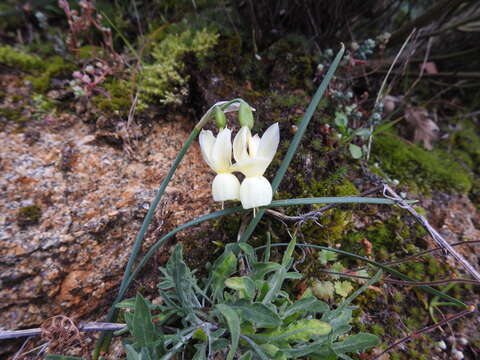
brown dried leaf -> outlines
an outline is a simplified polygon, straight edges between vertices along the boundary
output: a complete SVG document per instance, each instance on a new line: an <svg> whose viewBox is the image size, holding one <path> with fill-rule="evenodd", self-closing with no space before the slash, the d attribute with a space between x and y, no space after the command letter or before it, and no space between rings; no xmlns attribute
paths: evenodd
<svg viewBox="0 0 480 360"><path fill-rule="evenodd" d="M421 107L417 107L407 106L405 113L405 118L414 131L414 142L421 141L426 149L430 150L433 148L432 141L435 141L438 137L438 133L439 129L435 122L430 118L427 110Z"/></svg>

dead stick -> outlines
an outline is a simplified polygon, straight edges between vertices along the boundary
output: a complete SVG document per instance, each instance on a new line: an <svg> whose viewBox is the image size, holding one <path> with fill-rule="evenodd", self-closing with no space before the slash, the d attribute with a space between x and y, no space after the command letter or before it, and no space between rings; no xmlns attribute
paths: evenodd
<svg viewBox="0 0 480 360"><path fill-rule="evenodd" d="M444 239L430 224L426 218L419 214L405 201L389 186L386 183L384 186L384 196L393 200L396 201L399 206L405 209L411 213L419 223L423 225L427 231L428 231L435 242L453 256L476 280L480 280L480 273L460 254L455 250L453 246Z"/></svg>

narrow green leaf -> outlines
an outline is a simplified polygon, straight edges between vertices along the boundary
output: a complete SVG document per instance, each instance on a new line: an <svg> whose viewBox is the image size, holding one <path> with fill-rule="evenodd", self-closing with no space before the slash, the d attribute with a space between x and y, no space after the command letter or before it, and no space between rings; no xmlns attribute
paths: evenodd
<svg viewBox="0 0 480 360"><path fill-rule="evenodd" d="M267 304L275 300L278 296L278 294L285 279L286 274L287 272L286 268L282 265L276 272L277 273L273 274L271 279L269 282L269 290L265 296L262 301L263 304Z"/></svg>
<svg viewBox="0 0 480 360"><path fill-rule="evenodd" d="M253 303L251 304L247 301L243 301L241 300L232 305L232 308L239 312L242 319L249 321L255 324L257 328L273 328L277 327L281 325L281 321L278 315L262 303Z"/></svg>
<svg viewBox="0 0 480 360"><path fill-rule="evenodd" d="M312 296L304 298L297 301L288 307L287 307L285 311L282 315L282 320L298 312L302 313L315 312L315 313L320 312L324 312L329 310L329 306L325 302L318 300Z"/></svg>
<svg viewBox="0 0 480 360"><path fill-rule="evenodd" d="M152 317L147 303L141 294L137 293L133 318L133 335L136 341L140 347L146 347L151 343L155 341L156 337L155 327L152 321Z"/></svg>
<svg viewBox="0 0 480 360"><path fill-rule="evenodd" d="M376 346L380 344L380 340L376 335L367 333L359 333L348 337L343 341L332 344L332 347L335 352L339 354L344 353L354 353L361 352Z"/></svg>
<svg viewBox="0 0 480 360"><path fill-rule="evenodd" d="M190 271L186 264L183 260L182 246L178 243L173 252L172 257L174 266L173 273L173 278L175 286L176 293L182 305L183 310L189 313L193 313L193 305L192 301L193 297L193 285L189 283L189 275Z"/></svg>
<svg viewBox="0 0 480 360"><path fill-rule="evenodd" d="M231 347L229 352L228 352L226 360L232 360L234 357L238 346L240 334L240 320L236 312L229 306L225 304L219 304L215 306L217 310L218 309L225 319L227 323L229 329L231 340Z"/></svg>
<svg viewBox="0 0 480 360"><path fill-rule="evenodd" d="M282 261L282 265L286 267L292 259L293 252L295 248L296 244L296 237L294 236L290 242L283 256Z"/></svg>

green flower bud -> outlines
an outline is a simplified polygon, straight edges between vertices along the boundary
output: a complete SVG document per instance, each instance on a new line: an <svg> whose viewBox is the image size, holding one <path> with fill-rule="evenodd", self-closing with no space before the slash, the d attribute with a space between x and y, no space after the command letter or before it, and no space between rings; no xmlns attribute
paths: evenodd
<svg viewBox="0 0 480 360"><path fill-rule="evenodd" d="M227 123L225 114L224 113L220 108L221 107L216 106L214 110L215 114L215 123L218 128L221 129L225 128Z"/></svg>
<svg viewBox="0 0 480 360"><path fill-rule="evenodd" d="M254 124L254 120L252 110L250 106L246 103L245 102L241 102L239 110L239 120L241 127L245 126L249 128L250 129L252 129Z"/></svg>

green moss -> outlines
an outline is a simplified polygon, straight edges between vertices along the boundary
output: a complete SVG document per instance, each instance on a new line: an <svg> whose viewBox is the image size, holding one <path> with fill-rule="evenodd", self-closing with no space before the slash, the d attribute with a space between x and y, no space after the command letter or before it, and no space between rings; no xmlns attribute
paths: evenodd
<svg viewBox="0 0 480 360"><path fill-rule="evenodd" d="M468 167L476 173L480 175L480 137L477 131L475 124L469 121L463 121L459 126L462 130L453 133L449 141L455 150L454 155L456 155L463 160Z"/></svg>
<svg viewBox="0 0 480 360"><path fill-rule="evenodd" d="M44 62L38 57L18 50L10 46L6 45L4 46L0 46L0 64L5 65L9 67L18 69L27 72L32 72L44 69Z"/></svg>
<svg viewBox="0 0 480 360"><path fill-rule="evenodd" d="M31 225L37 224L39 221L41 217L42 213L41 207L36 205L30 205L32 206L28 206L20 208L17 213L17 222L20 227L25 227Z"/></svg>
<svg viewBox="0 0 480 360"><path fill-rule="evenodd" d="M23 123L28 119L24 116L23 116L21 111L17 109L5 108L0 108L0 117L4 117L7 121L12 121L18 123Z"/></svg>
<svg viewBox="0 0 480 360"><path fill-rule="evenodd" d="M114 79L103 84L104 89L108 92L108 97L104 95L98 95L93 97L92 100L96 107L100 110L104 112L118 114L126 114L130 109L132 102L132 89L131 82L125 80L119 79Z"/></svg>
<svg viewBox="0 0 480 360"><path fill-rule="evenodd" d="M346 179L346 168L337 168L329 174L322 180L309 179L303 174L296 174L294 182L296 190L295 194L285 192L281 192L278 196L280 198L305 197L349 196L358 194L358 191L353 183ZM352 210L335 208L326 212L318 221L321 226L314 222L307 222L302 227L302 233L308 242L319 244L327 244L332 246L343 238L346 231L351 227L352 221ZM298 212L298 209L286 209L288 215L292 210L292 215ZM313 208L319 208L323 205L314 205Z"/></svg>
<svg viewBox="0 0 480 360"><path fill-rule="evenodd" d="M428 151L409 144L403 141L393 134L379 135L374 139L373 152L375 158L381 165L381 169L392 177L409 184L423 191L429 192L433 189L444 191L466 193L472 188L472 178L468 171L458 163L453 160L449 154L442 150Z"/></svg>
<svg viewBox="0 0 480 360"><path fill-rule="evenodd" d="M49 89L52 78L62 75L67 75L75 70L75 65L71 63L67 63L64 59L59 56L54 56L46 60L46 66L44 70L40 76L33 76L28 78L32 83L33 89L40 93L44 93Z"/></svg>
<svg viewBox="0 0 480 360"><path fill-rule="evenodd" d="M371 327L371 330L375 335L380 336L385 336L385 328L382 326L378 324L376 324Z"/></svg>
<svg viewBox="0 0 480 360"><path fill-rule="evenodd" d="M140 109L145 108L145 104L158 102L164 104L181 104L183 100L188 94L188 82L189 78L185 71L186 66L183 58L189 53L194 54L197 58L201 59L208 55L211 49L216 45L218 38L218 34L205 29L200 31L192 31L188 30L178 34L169 34L160 42L153 46L152 55L155 63L145 66L139 86L139 101Z"/></svg>

